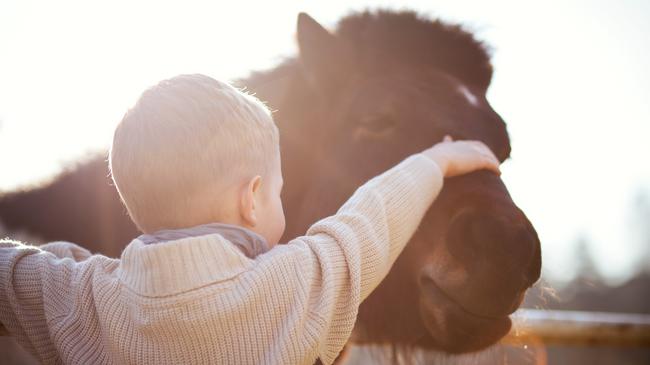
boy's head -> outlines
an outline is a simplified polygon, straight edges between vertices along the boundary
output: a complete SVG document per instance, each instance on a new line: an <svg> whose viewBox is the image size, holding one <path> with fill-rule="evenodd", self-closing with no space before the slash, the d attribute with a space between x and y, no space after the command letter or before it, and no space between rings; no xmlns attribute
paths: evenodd
<svg viewBox="0 0 650 365"><path fill-rule="evenodd" d="M109 159L112 176L118 191L134 222L142 232L148 233L163 229L174 229L214 222L237 224L253 230L265 237L271 246L277 243L284 230L284 216L280 199L282 183L278 131L267 108L253 96L242 93L230 85L199 74L179 76L165 80L145 91L135 105L127 112L115 131Z"/></svg>

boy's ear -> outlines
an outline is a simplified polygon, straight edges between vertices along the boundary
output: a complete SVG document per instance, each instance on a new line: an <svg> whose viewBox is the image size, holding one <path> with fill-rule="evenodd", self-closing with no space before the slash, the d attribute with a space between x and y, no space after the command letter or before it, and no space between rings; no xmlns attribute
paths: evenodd
<svg viewBox="0 0 650 365"><path fill-rule="evenodd" d="M258 194L261 188L262 180L261 176L257 175L249 180L243 189L241 196L240 203L240 212L242 220L247 224L253 228L257 223L256 208L256 199L260 195Z"/></svg>

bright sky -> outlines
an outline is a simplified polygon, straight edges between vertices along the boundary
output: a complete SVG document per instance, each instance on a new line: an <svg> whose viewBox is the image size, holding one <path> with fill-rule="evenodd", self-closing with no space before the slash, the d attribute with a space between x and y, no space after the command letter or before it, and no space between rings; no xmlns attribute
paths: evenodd
<svg viewBox="0 0 650 365"><path fill-rule="evenodd" d="M650 191L650 70L650 1L550 1L533 3L514 1L396 1L366 1L334 0L326 2L236 1L178 1L37 1L0 1L0 190L7 190L52 175L66 162L74 160L88 151L106 149L114 126L144 88L175 74L200 72L225 80L244 76L250 71L268 68L295 51L294 37L297 12L306 11L329 28L348 11L370 7L410 8L448 20L462 22L493 46L495 74L488 99L507 122L513 145L512 159L503 165L503 176L513 197L535 225L542 241L545 275L552 280L564 280L574 275L573 248L578 237L587 238L600 268L613 282L625 279L641 262L643 248L629 221L634 198L640 190Z"/></svg>

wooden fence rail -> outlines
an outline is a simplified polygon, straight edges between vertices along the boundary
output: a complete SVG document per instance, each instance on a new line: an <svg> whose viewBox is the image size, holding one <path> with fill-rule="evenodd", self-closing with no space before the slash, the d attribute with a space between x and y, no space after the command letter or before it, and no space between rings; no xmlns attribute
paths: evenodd
<svg viewBox="0 0 650 365"><path fill-rule="evenodd" d="M650 347L650 315L596 312L544 310L520 309L512 316L513 322L513 329L502 341L506 343L521 343L534 342L548 344L583 346L609 346Z"/></svg>
<svg viewBox="0 0 650 365"><path fill-rule="evenodd" d="M539 343L584 346L619 346L650 347L650 315L594 312L544 310L520 309L512 316L513 322L513 330L501 341L505 343L514 343L518 344L532 342ZM0 324L0 336L7 336L8 332Z"/></svg>

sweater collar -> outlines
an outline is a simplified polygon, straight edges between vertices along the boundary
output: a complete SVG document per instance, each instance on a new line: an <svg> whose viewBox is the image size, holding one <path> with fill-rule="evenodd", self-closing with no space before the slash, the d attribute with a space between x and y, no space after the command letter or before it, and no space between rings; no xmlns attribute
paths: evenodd
<svg viewBox="0 0 650 365"><path fill-rule="evenodd" d="M218 281L227 280L249 269L253 264L253 258L260 249L258 239L263 239L251 231L245 232L231 227L217 226L210 224L189 229L173 230L141 236L133 240L124 250L121 256L118 276L123 283L137 294L150 297L158 297L176 294L205 286ZM231 242L226 236L235 240ZM253 239L246 241L247 237Z"/></svg>
<svg viewBox="0 0 650 365"><path fill-rule="evenodd" d="M202 236L212 234L219 234L227 240L236 245L248 258L253 258L269 250L267 240L255 232L240 226L223 223L210 223L187 228L160 230L150 234L143 234L137 238L145 244L151 244L175 240L183 238Z"/></svg>

